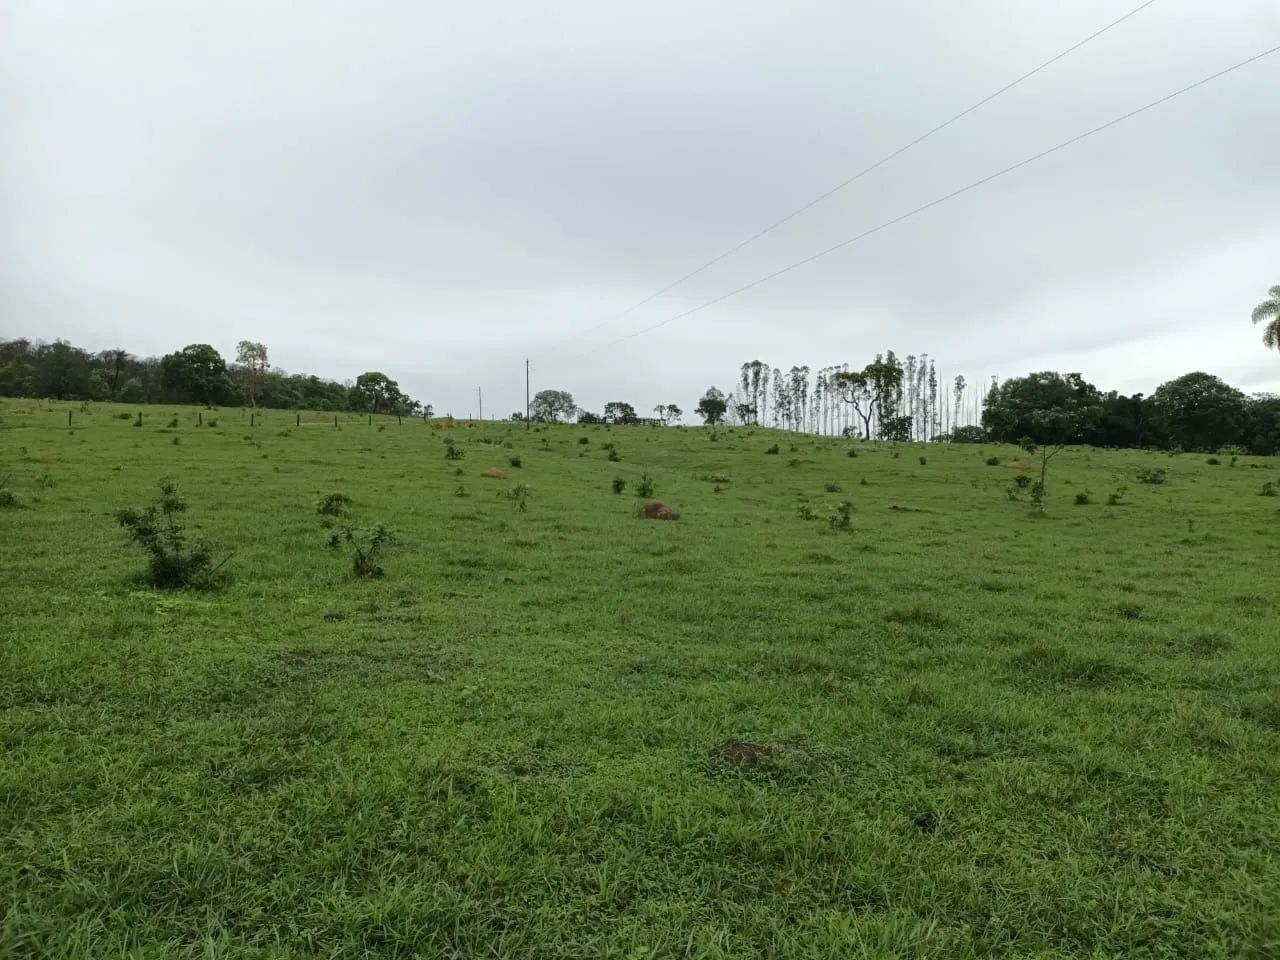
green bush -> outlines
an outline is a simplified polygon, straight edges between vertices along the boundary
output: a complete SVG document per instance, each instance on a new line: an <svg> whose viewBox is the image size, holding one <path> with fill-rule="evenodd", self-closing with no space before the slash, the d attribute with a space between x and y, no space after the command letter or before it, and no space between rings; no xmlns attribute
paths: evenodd
<svg viewBox="0 0 1280 960"><path fill-rule="evenodd" d="M1277 489L1274 481L1267 481L1263 483L1260 495L1266 497L1273 497L1277 496Z"/></svg>
<svg viewBox="0 0 1280 960"><path fill-rule="evenodd" d="M128 530L130 540L140 545L149 554L148 581L154 587L163 589L186 588L206 588L214 585L215 574L222 565L213 566L210 546L201 540L188 545L184 527L178 518L186 511L187 505L180 497L173 481L165 480L159 483L161 494L156 502L141 509L128 508L117 511L116 518L119 524Z"/></svg>
<svg viewBox="0 0 1280 960"><path fill-rule="evenodd" d="M610 446L608 450L607 460L611 462L618 462L622 459L616 449Z"/></svg>
<svg viewBox="0 0 1280 960"><path fill-rule="evenodd" d="M611 483L613 494L619 494L623 493L628 482L622 478L614 478Z"/></svg>
<svg viewBox="0 0 1280 960"><path fill-rule="evenodd" d="M389 530L381 523L361 532L349 526L331 535L328 542L330 548L336 550L344 543L351 549L352 573L358 579L366 580L379 579L384 576L384 570L380 563L381 554L385 546L392 542L393 538Z"/></svg>
<svg viewBox="0 0 1280 960"><path fill-rule="evenodd" d="M331 493L318 502L316 509L318 515L330 517L340 517L347 514L352 503L351 497L341 493Z"/></svg>
<svg viewBox="0 0 1280 960"><path fill-rule="evenodd" d="M510 466L517 469L522 467L522 461L521 457L517 455L513 455L508 458Z"/></svg>
<svg viewBox="0 0 1280 960"><path fill-rule="evenodd" d="M1084 492L1079 492L1075 494L1074 501L1076 505L1087 505L1091 502L1088 494Z"/></svg>
<svg viewBox="0 0 1280 960"><path fill-rule="evenodd" d="M851 515L853 507L849 501L843 501L836 506L836 513L832 515L829 519L830 524L833 529L846 530L851 529L852 525Z"/></svg>
<svg viewBox="0 0 1280 960"><path fill-rule="evenodd" d="M778 455L780 451L779 445L775 443L765 450L765 455Z"/></svg>
<svg viewBox="0 0 1280 960"><path fill-rule="evenodd" d="M652 477L644 472L636 485L635 490L635 496L642 498L651 498L654 494L655 485Z"/></svg>
<svg viewBox="0 0 1280 960"><path fill-rule="evenodd" d="M986 458L985 462L987 466L997 466L1000 464L1000 460L998 456L993 456Z"/></svg>
<svg viewBox="0 0 1280 960"><path fill-rule="evenodd" d="M1143 468L1137 472L1136 477L1140 483L1152 485L1161 485L1167 483L1167 471L1163 468Z"/></svg>

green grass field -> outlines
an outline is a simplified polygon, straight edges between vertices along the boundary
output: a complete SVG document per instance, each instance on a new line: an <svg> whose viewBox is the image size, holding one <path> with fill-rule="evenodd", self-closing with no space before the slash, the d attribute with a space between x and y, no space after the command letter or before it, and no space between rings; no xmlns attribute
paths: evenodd
<svg viewBox="0 0 1280 960"><path fill-rule="evenodd" d="M1280 956L1280 503L1259 493L1280 475L1276 460L1071 449L1050 463L1048 516L1040 518L1013 480L1033 458L1013 448L861 444L760 430L431 425L318 414L217 412L145 407L140 428L110 404L81 408L19 401L0 403L0 470L18 504L0 511L0 903L0 956L102 958L504 957L1267 958ZM217 592L153 591L138 581L146 560L114 521L115 509L148 503L167 476L190 503L187 524L214 543L231 581ZM329 549L316 502L335 491L351 496L356 520L393 529L381 580L354 579L348 553ZM678 522L639 519L633 488L646 471ZM848 531L827 521L842 500L854 505ZM1167 469L1166 485L1137 483L1143 467ZM447 462L446 435L466 453ZM525 484L527 510L508 494Z"/></svg>

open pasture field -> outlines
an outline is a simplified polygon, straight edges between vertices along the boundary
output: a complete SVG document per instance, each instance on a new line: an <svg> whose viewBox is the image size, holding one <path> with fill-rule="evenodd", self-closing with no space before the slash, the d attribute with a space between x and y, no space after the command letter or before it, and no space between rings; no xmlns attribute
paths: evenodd
<svg viewBox="0 0 1280 960"><path fill-rule="evenodd" d="M1035 474L1034 458L1014 448L869 444L752 429L454 426L316 414L239 412L159 407L74 407L11 400L0 404L0 474L17 503L0 509L0 956L102 958L504 957L1271 958L1280 952L1280 499L1260 495L1280 474L1276 460L1069 449L1050 462L1048 516L1039 517L1015 477ZM113 519L117 509L149 503L167 476L190 504L184 522L212 543L229 581L217 591L156 591L138 581L146 560ZM347 524L390 528L380 579L353 577L350 544L326 545ZM634 491L645 473L678 521L641 520ZM350 497L349 519L321 517L316 504L334 492ZM1145 469L1165 469L1165 484L1138 483ZM832 525L847 501L850 527Z"/></svg>

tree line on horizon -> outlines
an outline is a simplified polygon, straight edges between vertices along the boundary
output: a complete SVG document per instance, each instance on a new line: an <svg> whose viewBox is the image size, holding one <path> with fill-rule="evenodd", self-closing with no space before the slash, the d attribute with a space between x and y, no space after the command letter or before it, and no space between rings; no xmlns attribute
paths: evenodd
<svg viewBox="0 0 1280 960"><path fill-rule="evenodd" d="M1249 395L1206 372L1193 372L1160 385L1150 396L1101 391L1078 373L1037 372L999 382L994 376L984 392L960 375L947 382L927 354L898 357L891 349L858 370L845 364L822 367L792 366L788 372L755 360L742 363L731 393L711 385L693 410L707 425L762 425L806 433L905 442L985 442L1204 450L1235 448L1264 456L1280 453L1280 396L1263 392ZM0 396L149 403L175 402L432 416L432 407L410 398L384 373L371 370L346 383L271 368L264 344L241 340L231 365L209 344L192 344L162 357L139 358L120 348L91 353L60 339L50 343L0 339ZM674 402L655 405L652 417L641 416L631 402L610 401L599 414L579 407L567 390L545 389L533 396L528 411L512 413L511 420L665 426L682 422L683 410ZM1280 350L1280 287L1276 285L1252 312L1252 322L1263 324L1263 345Z"/></svg>
<svg viewBox="0 0 1280 960"><path fill-rule="evenodd" d="M90 353L61 339L49 343L20 339L0 340L0 396L139 403L198 403L210 406L236 406L430 416L431 408L405 395L396 381L379 371L369 371L346 383L303 374L293 374L270 367L267 346L253 341L240 341L235 360L229 363L209 344L191 344L163 357L139 357L119 348Z"/></svg>

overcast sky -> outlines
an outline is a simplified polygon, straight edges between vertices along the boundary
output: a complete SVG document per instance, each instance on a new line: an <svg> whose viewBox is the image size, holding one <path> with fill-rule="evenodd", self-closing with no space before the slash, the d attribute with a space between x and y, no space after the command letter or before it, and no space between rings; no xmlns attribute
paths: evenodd
<svg viewBox="0 0 1280 960"><path fill-rule="evenodd" d="M1195 368L1217 373L1246 390L1280 390L1280 356L1263 348L1248 313L1280 277L1280 53L724 303L620 344L607 345L1280 42L1280 0L1163 0L768 236L638 310L584 333L1137 5L1138 0L869 0L837 2L514 0L457 5L406 0L199 0L0 0L0 332L159 355L191 342L211 342L229 357L240 338L265 341L275 366L341 379L380 368L439 412L473 413L476 386L484 386L486 415L524 408L523 358L532 358L534 388L566 388L591 409L613 399L692 406L709 383L731 390L740 363L863 365L881 350L932 355L947 379L961 372L971 381L1049 368L1081 372L1103 389L1143 390Z"/></svg>

